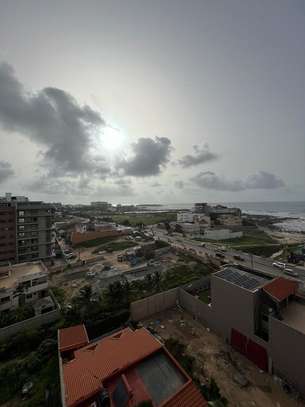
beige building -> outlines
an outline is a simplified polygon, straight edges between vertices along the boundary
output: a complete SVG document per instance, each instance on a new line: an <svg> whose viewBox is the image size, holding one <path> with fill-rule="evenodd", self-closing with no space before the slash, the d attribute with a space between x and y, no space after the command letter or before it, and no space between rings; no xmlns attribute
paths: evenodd
<svg viewBox="0 0 305 407"><path fill-rule="evenodd" d="M26 303L34 303L46 297L48 293L48 279L47 281L48 274L46 268L41 261L37 262L16 264L17 265L4 266L0 267L0 312L13 309Z"/></svg>

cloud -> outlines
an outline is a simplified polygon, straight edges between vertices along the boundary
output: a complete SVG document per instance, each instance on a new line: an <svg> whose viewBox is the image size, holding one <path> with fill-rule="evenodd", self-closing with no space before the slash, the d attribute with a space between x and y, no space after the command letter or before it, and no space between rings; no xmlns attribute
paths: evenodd
<svg viewBox="0 0 305 407"><path fill-rule="evenodd" d="M274 189L279 188L285 186L285 182L273 174L264 171L260 171L257 173L250 176L244 180L238 179L234 180L230 180L224 177L217 176L215 173L208 171L206 172L201 172L195 176L190 179L196 185L202 188L221 191L230 191L234 192L241 191L249 189Z"/></svg>
<svg viewBox="0 0 305 407"><path fill-rule="evenodd" d="M5 181L9 178L14 175L14 171L10 163L9 163L5 161L0 161L0 183L1 183Z"/></svg>
<svg viewBox="0 0 305 407"><path fill-rule="evenodd" d="M247 188L252 189L274 189L282 187L286 186L285 185L284 181L278 177L273 174L263 171L259 171L259 172L249 177L248 178L246 182Z"/></svg>
<svg viewBox="0 0 305 407"><path fill-rule="evenodd" d="M120 197L129 196L134 194L130 181L123 179L119 179L111 183L95 184L90 177L79 177L78 179L72 178L53 178L46 176L42 176L27 184L27 189L33 192L37 192L51 195L62 194L66 195L100 197Z"/></svg>
<svg viewBox="0 0 305 407"><path fill-rule="evenodd" d="M176 188L181 189L185 188L184 187L184 182L182 181L176 181L174 184Z"/></svg>
<svg viewBox="0 0 305 407"><path fill-rule="evenodd" d="M160 174L162 167L165 167L169 160L170 154L172 149L170 140L165 137L156 137L155 139L149 138L139 138L137 142L132 144L133 155L131 158L122 160L117 164L117 168L122 169L126 175L138 177L143 177L152 176Z"/></svg>
<svg viewBox="0 0 305 407"><path fill-rule="evenodd" d="M193 147L194 153L193 155L189 154L186 155L181 158L178 162L183 168L186 168L212 161L218 158L218 156L214 153L210 151L208 144L206 144L202 147L197 146L199 145L194 145Z"/></svg>
<svg viewBox="0 0 305 407"><path fill-rule="evenodd" d="M234 180L232 181L218 176L212 172L209 171L205 172L201 172L195 176L190 179L193 183L202 188L217 190L224 191L240 191L245 189L242 181L238 180Z"/></svg>
<svg viewBox="0 0 305 407"><path fill-rule="evenodd" d="M82 106L68 93L58 88L48 87L36 92L27 92L21 82L16 78L13 67L3 62L0 66L0 124L8 131L17 131L42 146L42 164L51 173L58 175L69 175L76 176L80 174L94 174L101 175L109 173L109 169L101 156L92 152L94 145L94 135L104 127L105 121L98 112L93 110L87 105Z"/></svg>
<svg viewBox="0 0 305 407"><path fill-rule="evenodd" d="M155 182L151 184L151 187L156 188L162 187L162 183L161 185L159 182Z"/></svg>

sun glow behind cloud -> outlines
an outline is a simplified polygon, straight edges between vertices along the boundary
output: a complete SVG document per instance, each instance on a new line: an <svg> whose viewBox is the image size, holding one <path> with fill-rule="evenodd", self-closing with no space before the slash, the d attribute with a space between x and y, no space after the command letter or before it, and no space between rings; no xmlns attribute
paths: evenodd
<svg viewBox="0 0 305 407"><path fill-rule="evenodd" d="M118 153L123 148L126 141L126 138L124 134L120 129L109 126L107 126L103 129L103 133L101 136L101 144L104 150L105 149L107 152L112 153Z"/></svg>

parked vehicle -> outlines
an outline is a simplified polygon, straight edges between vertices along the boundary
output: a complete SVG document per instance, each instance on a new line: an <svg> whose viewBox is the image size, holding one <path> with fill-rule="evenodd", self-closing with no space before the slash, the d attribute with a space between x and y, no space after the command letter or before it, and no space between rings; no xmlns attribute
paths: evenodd
<svg viewBox="0 0 305 407"><path fill-rule="evenodd" d="M215 256L221 258L225 258L225 255L223 253L217 252L216 252Z"/></svg>
<svg viewBox="0 0 305 407"><path fill-rule="evenodd" d="M90 271L85 274L89 277L94 277L96 274L96 272L94 271Z"/></svg>
<svg viewBox="0 0 305 407"><path fill-rule="evenodd" d="M236 260L241 261L245 261L245 259L239 255L233 255L233 258Z"/></svg>
<svg viewBox="0 0 305 407"><path fill-rule="evenodd" d="M295 277L298 277L299 275L297 271L287 268L285 268L284 271L285 274Z"/></svg>
<svg viewBox="0 0 305 407"><path fill-rule="evenodd" d="M274 267L284 270L286 266L286 264L281 262L273 262L272 265Z"/></svg>

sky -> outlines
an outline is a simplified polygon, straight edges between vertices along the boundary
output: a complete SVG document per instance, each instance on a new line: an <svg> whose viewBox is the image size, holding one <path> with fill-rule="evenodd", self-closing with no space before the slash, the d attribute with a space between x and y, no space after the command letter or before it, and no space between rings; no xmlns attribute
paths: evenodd
<svg viewBox="0 0 305 407"><path fill-rule="evenodd" d="M301 0L140 0L34 1L0 0L0 196L7 192L52 202L83 203L100 200L116 203L191 203L197 201L223 202L286 201L305 200L305 2Z"/></svg>

